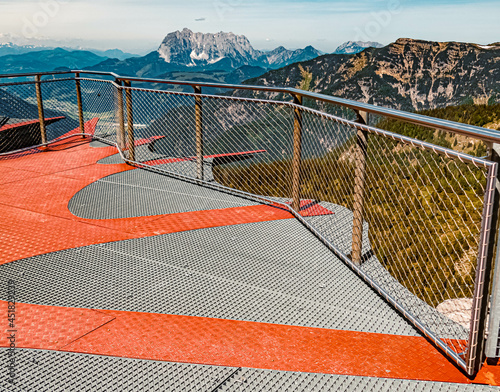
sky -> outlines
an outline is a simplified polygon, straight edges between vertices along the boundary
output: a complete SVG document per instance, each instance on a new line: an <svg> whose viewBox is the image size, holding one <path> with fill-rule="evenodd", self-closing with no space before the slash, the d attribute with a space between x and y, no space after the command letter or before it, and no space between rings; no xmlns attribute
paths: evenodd
<svg viewBox="0 0 500 392"><path fill-rule="evenodd" d="M356 1L334 0L161 0L38 0L0 0L0 42L13 41L19 44L34 44L76 46L101 49L119 48L125 51L141 54L157 49L166 34L186 27L197 32L212 33L222 31L245 35L255 49L270 50L281 45L291 49L300 48L311 45L325 52L333 52L339 44L349 40L374 41L387 44L401 37L439 41L458 41L485 44L500 41L500 0L360 0Z"/></svg>

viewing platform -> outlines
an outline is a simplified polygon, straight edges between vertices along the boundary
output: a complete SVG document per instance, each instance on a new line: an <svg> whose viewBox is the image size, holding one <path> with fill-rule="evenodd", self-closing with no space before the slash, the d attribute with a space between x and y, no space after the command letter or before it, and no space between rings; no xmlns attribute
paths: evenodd
<svg viewBox="0 0 500 392"><path fill-rule="evenodd" d="M21 80L0 76L0 117L10 118L1 129L29 122L40 144L0 153L0 298L4 312L0 348L2 368L0 390L11 391L400 391L495 391L500 383L500 369L497 365L499 318L494 246L497 236L497 132L296 90L288 92L294 100L275 100L221 93L205 94L200 89L221 89L226 86L184 82L194 93L179 93L151 87L156 82L100 73L93 79L80 77L84 70L68 74L17 75ZM377 128L367 112L472 137L488 144L489 157L476 157ZM227 86L236 91L256 92L252 86ZM17 142L14 132L3 144ZM138 130L134 123L147 124Z"/></svg>

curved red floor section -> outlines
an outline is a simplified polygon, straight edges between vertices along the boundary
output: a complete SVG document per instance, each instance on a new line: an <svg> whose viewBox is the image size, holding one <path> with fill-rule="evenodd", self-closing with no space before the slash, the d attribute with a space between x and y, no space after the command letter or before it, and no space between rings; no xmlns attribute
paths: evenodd
<svg viewBox="0 0 500 392"><path fill-rule="evenodd" d="M13 159L0 159L0 203L2 211L0 230L0 264L24 258L65 249L102 243L203 228L292 218L291 214L285 211L264 205L151 216L119 219L85 219L74 216L68 209L68 203L75 194L86 186L103 177L136 168L126 164L97 164L99 160L116 153L116 149L112 147L93 148L89 146L88 140L75 139L59 142L55 145L45 149L44 153L27 155Z"/></svg>

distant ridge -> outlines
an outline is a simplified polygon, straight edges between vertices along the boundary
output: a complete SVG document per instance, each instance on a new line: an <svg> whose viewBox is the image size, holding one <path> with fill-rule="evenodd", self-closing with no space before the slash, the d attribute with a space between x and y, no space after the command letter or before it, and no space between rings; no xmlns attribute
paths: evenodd
<svg viewBox="0 0 500 392"><path fill-rule="evenodd" d="M42 72L51 71L59 69L80 69L97 64L107 59L97 55L89 51L74 50L70 51L60 48L46 50L32 51L21 54L8 55L0 57L0 73L19 73Z"/></svg>
<svg viewBox="0 0 500 392"><path fill-rule="evenodd" d="M119 49L100 50L96 49L88 48L79 48L63 46L56 46L30 45L18 45L14 43L10 42L5 42L0 44L0 57L8 55L16 55L29 53L34 52L46 51L58 49L63 49L69 51L87 51L95 54L102 57L111 58L117 58L121 60L132 57L138 57L138 55L124 52Z"/></svg>
<svg viewBox="0 0 500 392"><path fill-rule="evenodd" d="M257 85L293 87L305 86L312 91L378 105L407 110L424 110L472 102L479 103L492 103L500 101L500 45L493 44L487 45L453 42L436 42L402 38L382 48L368 48L358 54L332 54L275 70L244 82ZM265 93L256 95L266 97Z"/></svg>

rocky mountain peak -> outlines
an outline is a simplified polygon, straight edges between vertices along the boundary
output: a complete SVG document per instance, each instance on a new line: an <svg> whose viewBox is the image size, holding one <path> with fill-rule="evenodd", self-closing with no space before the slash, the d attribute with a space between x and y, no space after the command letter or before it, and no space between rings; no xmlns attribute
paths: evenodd
<svg viewBox="0 0 500 392"><path fill-rule="evenodd" d="M158 50L161 57L168 63L177 63L192 66L203 64L212 64L224 58L229 57L237 59L237 61L253 60L257 58L259 54L255 51L248 40L245 36L239 36L232 33L219 32L214 34L210 33L196 33L186 28L181 31L176 31L168 34L163 41Z"/></svg>
<svg viewBox="0 0 500 392"><path fill-rule="evenodd" d="M192 67L203 67L218 64L222 66L235 68L246 65L265 67L280 67L296 61L303 61L319 56L320 52L311 47L292 51L281 46L269 52L264 52L254 49L245 35L237 35L231 32L206 33L194 32L185 27L182 31L176 31L168 34L163 41L158 50L159 56L168 63Z"/></svg>

